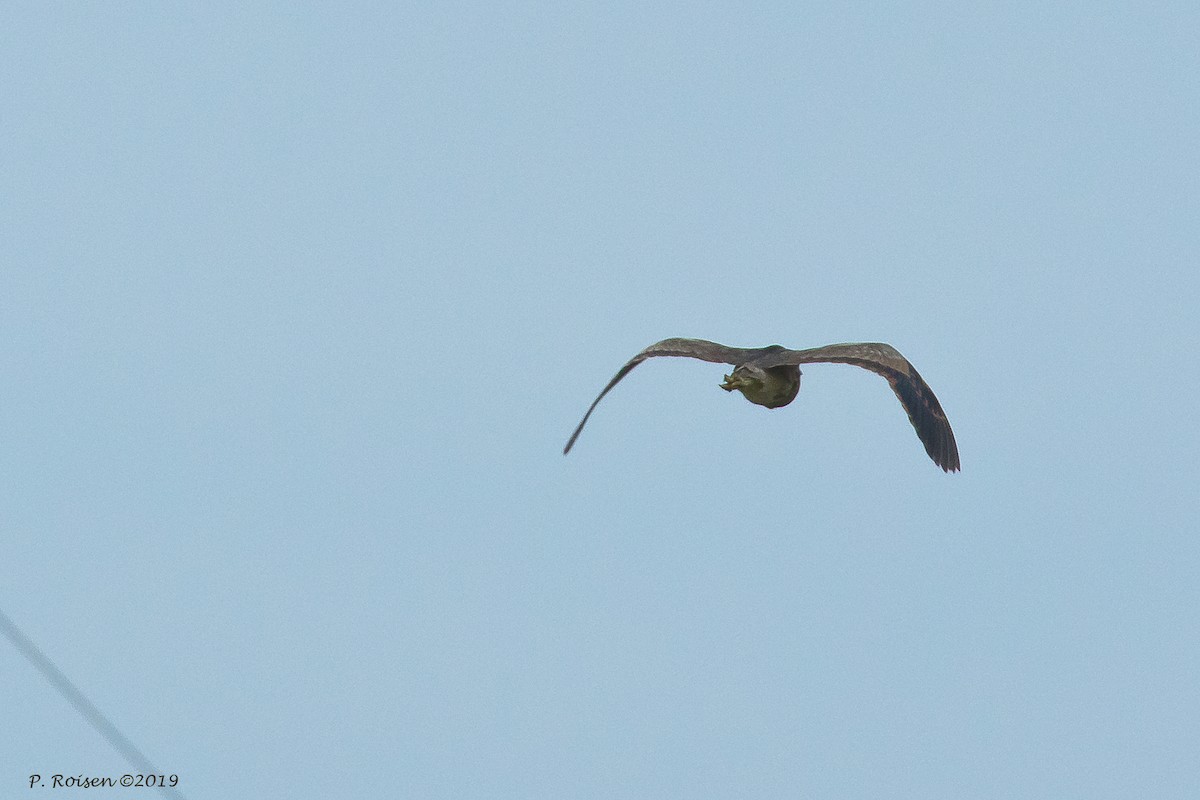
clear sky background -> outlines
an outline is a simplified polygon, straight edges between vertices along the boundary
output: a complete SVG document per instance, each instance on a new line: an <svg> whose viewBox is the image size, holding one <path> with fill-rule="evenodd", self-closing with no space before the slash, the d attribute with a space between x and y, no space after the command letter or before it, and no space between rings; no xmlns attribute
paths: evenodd
<svg viewBox="0 0 1200 800"><path fill-rule="evenodd" d="M1193 3L815 4L37 4L7 4L0 15L0 606L190 798L732 798L1194 798L1200 795L1200 427L1197 423L1200 257L1200 14ZM848 366L812 365L796 403L772 412L720 391L721 366L665 358L640 367L604 401L569 458L560 449L597 390L639 348L668 336L696 336L744 346L886 340L908 355L936 391L957 433L964 471L946 476L929 461L884 380ZM119 776L128 766L7 642L0 641L0 796L25 796L31 772Z"/></svg>

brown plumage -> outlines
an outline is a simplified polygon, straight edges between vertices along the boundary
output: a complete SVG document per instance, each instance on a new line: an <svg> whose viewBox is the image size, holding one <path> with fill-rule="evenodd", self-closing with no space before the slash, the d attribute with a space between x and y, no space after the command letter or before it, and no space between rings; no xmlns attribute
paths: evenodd
<svg viewBox="0 0 1200 800"><path fill-rule="evenodd" d="M652 345L641 351L622 367L593 402L562 451L569 452L598 403L631 370L647 359L661 356L688 357L710 362L736 365L721 387L729 392L737 388L751 402L771 408L786 406L795 398L800 386L800 365L811 363L844 363L864 368L885 378L900 401L927 452L936 465L948 472L960 470L959 454L951 427L935 395L910 362L891 346L883 343L844 343L803 350L790 350L777 345L760 348L735 348L700 339L670 338Z"/></svg>

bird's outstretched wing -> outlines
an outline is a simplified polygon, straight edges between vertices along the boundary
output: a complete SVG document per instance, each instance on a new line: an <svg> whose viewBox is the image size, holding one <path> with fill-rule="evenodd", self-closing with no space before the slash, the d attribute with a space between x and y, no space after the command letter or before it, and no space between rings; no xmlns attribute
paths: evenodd
<svg viewBox="0 0 1200 800"><path fill-rule="evenodd" d="M844 363L861 367L884 377L900 401L927 452L934 462L946 472L960 470L960 463L956 442L948 420L932 390L908 360L892 346L884 343L843 343L802 350L795 350L767 348L754 363L761 367L815 363Z"/></svg>
<svg viewBox="0 0 1200 800"><path fill-rule="evenodd" d="M602 398L623 378L638 365L649 358L663 356L688 357L714 363L740 364L755 357L763 352L765 348L733 348L706 340L683 338L670 338L649 346L630 359L616 374L604 388L593 402L566 444L563 451L564 455L569 452L592 413Z"/></svg>

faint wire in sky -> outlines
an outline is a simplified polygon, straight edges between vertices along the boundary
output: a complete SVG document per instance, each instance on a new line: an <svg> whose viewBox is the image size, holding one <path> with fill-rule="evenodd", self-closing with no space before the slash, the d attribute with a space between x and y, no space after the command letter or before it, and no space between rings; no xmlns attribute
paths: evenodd
<svg viewBox="0 0 1200 800"><path fill-rule="evenodd" d="M66 700L85 718L87 722L137 770L147 775L157 775L161 774L144 754L102 713L12 621L4 612L0 609L0 630ZM158 786L159 791L166 797L186 799L182 793L172 787Z"/></svg>

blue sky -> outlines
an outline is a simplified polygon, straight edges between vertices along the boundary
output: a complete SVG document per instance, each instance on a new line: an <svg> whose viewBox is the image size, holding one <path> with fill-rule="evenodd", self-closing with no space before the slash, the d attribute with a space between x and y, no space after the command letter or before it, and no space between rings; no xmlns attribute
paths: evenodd
<svg viewBox="0 0 1200 800"><path fill-rule="evenodd" d="M201 7L29 3L0 14L0 369L5 378L0 428L0 606L189 797L624 797L1185 798L1200 793L1200 554L1196 417L1200 220L1200 15L1191 4L739 4L207 4ZM883 380L847 366L813 365L793 405L771 412L719 391L720 366L663 358L637 369L603 402L568 459L560 448L595 394L633 352L666 336L696 336L744 346L886 340L908 355L937 393L956 431L964 471L948 477L930 463ZM0 642L0 794L19 794L31 773L121 775L127 765L6 642Z"/></svg>

